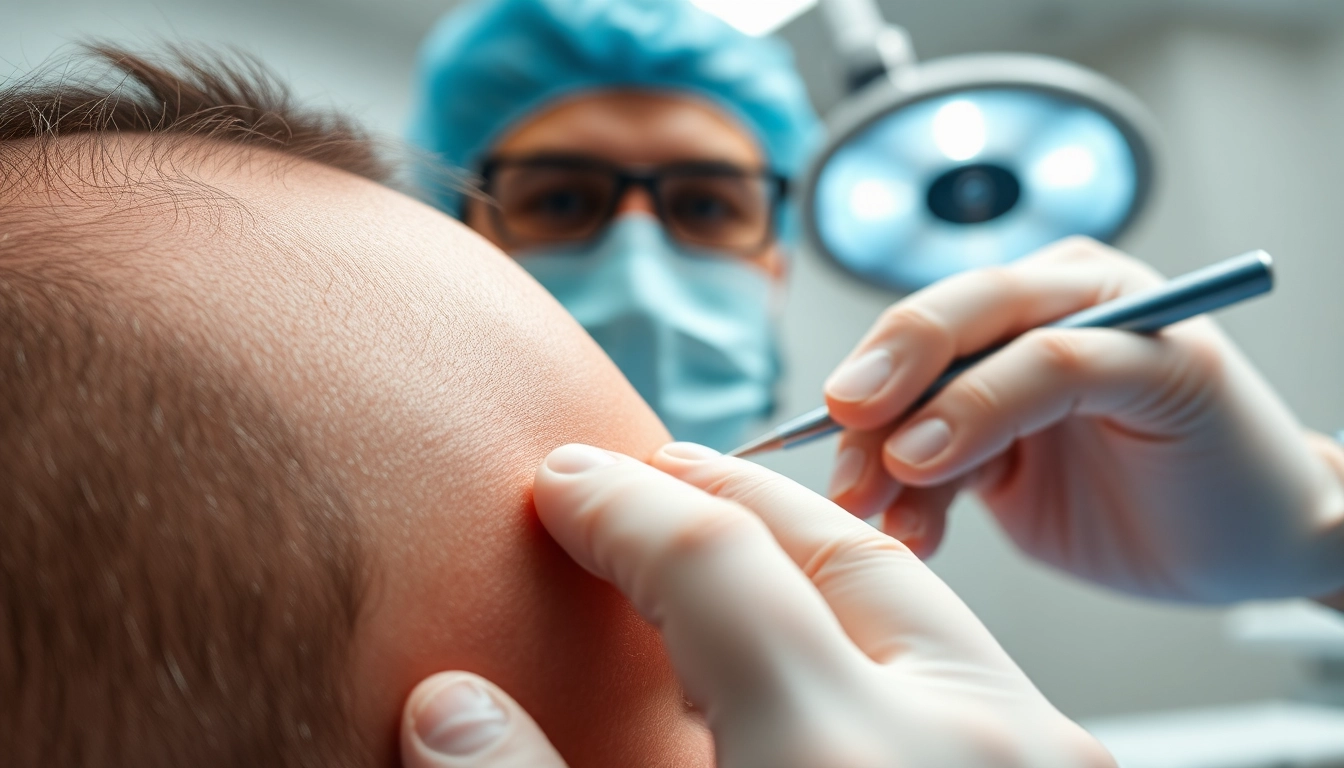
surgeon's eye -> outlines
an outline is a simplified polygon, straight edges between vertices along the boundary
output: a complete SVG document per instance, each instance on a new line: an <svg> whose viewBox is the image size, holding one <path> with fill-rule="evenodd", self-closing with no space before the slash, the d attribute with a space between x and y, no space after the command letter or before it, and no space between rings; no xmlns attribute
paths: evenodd
<svg viewBox="0 0 1344 768"><path fill-rule="evenodd" d="M598 209L598 200L591 192L580 189L563 189L548 190L524 202L521 212L534 216L553 220L557 222L570 221L594 214Z"/></svg>
<svg viewBox="0 0 1344 768"><path fill-rule="evenodd" d="M611 200L612 183L607 174L590 172L586 170L550 167L520 167L501 174L496 185L495 195L500 205L501 223L509 236L519 240L538 241L570 240L588 237L600 226Z"/></svg>
<svg viewBox="0 0 1344 768"><path fill-rule="evenodd" d="M690 196L689 195L675 201L672 207L674 215L686 223L701 226L712 226L724 224L743 214L734 201L709 195Z"/></svg>
<svg viewBox="0 0 1344 768"><path fill-rule="evenodd" d="M759 180L746 177L723 175L725 176L688 177L668 179L663 189L665 210L674 235L703 247L737 250L753 247L767 239L770 218L768 192Z"/></svg>

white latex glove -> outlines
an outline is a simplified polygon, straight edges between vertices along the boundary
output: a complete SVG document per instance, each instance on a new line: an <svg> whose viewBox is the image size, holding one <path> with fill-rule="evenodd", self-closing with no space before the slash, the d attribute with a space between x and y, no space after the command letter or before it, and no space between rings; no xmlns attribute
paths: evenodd
<svg viewBox="0 0 1344 768"><path fill-rule="evenodd" d="M1277 396L1209 319L1197 317L1150 337L1103 329L1031 331L964 374L892 432L890 425L952 361L1072 312L1158 284L1162 278L1143 264L1093 241L1076 237L1012 265L962 274L912 295L888 310L826 384L827 403L835 419L849 428L841 438L831 496L862 518L886 510L884 529L925 555L941 540L947 507L961 487L974 488L1016 544L1028 554L1081 577L1133 594L1209 602L1276 596L1317 596L1344 588L1344 457L1330 440L1306 434Z"/></svg>
<svg viewBox="0 0 1344 768"><path fill-rule="evenodd" d="M1023 675L964 604L906 548L797 484L756 465L689 444L671 444L654 457L652 466L589 446L569 445L554 451L537 474L535 496L540 518L552 535L581 566L617 587L660 632L689 698L706 715L720 768L869 768L1114 766L1097 741L1054 709ZM528 766L558 768L563 764L530 719L501 692L477 678L451 673L428 680L409 699L403 730L403 754L407 768ZM451 697L461 710L435 703L444 681L467 681L474 688Z"/></svg>
<svg viewBox="0 0 1344 768"><path fill-rule="evenodd" d="M536 724L516 702L496 686L478 676L463 672L443 672L425 679L411 693L404 708L401 732L402 768L566 768L564 762Z"/></svg>

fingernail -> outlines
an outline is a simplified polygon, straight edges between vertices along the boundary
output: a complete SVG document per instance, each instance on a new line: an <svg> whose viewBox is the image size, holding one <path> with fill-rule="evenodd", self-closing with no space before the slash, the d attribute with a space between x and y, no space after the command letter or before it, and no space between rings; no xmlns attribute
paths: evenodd
<svg viewBox="0 0 1344 768"><path fill-rule="evenodd" d="M673 458L697 461L720 457L721 453L709 447L695 443L685 442L673 442L661 448L663 453Z"/></svg>
<svg viewBox="0 0 1344 768"><path fill-rule="evenodd" d="M441 754L461 756L479 752L501 738L507 729L507 717L488 692L469 681L452 682L438 690L420 708L416 715L415 729L422 742L430 749Z"/></svg>
<svg viewBox="0 0 1344 768"><path fill-rule="evenodd" d="M907 511L899 515L895 520L891 520L892 515L888 514L887 519L890 523L889 527L885 529L889 535L903 542L921 538L925 532L926 526L925 516L921 514Z"/></svg>
<svg viewBox="0 0 1344 768"><path fill-rule="evenodd" d="M833 499L849 491L858 483L866 464L866 452L856 446L851 446L842 451L837 457L828 492L828 497Z"/></svg>
<svg viewBox="0 0 1344 768"><path fill-rule="evenodd" d="M608 452L595 447L582 444L569 444L552 451L545 460L546 466L554 472L565 474L577 474L598 467L617 463L617 458Z"/></svg>
<svg viewBox="0 0 1344 768"><path fill-rule="evenodd" d="M825 392L829 397L845 402L859 402L874 396L890 378L893 370L893 358L891 353L884 349L875 349L845 364L832 375L825 385Z"/></svg>
<svg viewBox="0 0 1344 768"><path fill-rule="evenodd" d="M926 463L941 453L950 445L952 436L950 427L944 420L936 418L924 421L907 429L901 434L888 441L886 449L895 459L907 465L916 466Z"/></svg>

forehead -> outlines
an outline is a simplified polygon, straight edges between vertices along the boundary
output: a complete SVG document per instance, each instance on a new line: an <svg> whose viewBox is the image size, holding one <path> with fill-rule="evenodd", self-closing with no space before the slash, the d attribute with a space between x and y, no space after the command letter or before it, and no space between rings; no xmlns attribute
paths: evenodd
<svg viewBox="0 0 1344 768"><path fill-rule="evenodd" d="M705 99L673 92L629 90L603 90L572 95L523 119L496 144L494 151L501 154L525 154L548 152L588 154L626 164L652 164L690 160L718 160L749 166L761 164L763 156L758 143L749 130L725 110Z"/></svg>

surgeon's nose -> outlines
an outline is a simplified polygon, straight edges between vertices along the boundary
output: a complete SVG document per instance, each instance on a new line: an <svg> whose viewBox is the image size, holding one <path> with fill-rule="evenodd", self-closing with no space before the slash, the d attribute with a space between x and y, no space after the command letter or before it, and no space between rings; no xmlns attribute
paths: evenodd
<svg viewBox="0 0 1344 768"><path fill-rule="evenodd" d="M619 201L614 215L619 217L631 213L643 213L652 216L656 215L656 210L653 199L648 190L643 187L631 185L625 192Z"/></svg>

